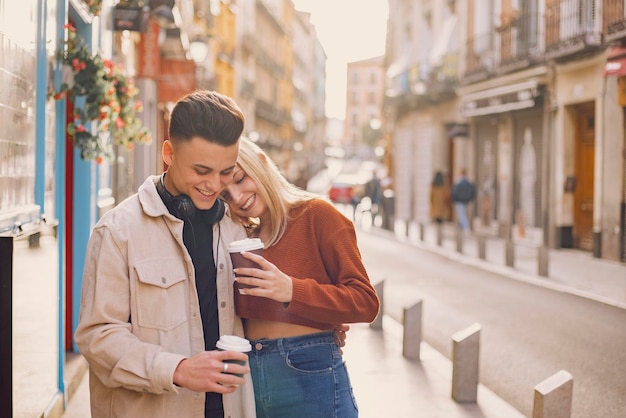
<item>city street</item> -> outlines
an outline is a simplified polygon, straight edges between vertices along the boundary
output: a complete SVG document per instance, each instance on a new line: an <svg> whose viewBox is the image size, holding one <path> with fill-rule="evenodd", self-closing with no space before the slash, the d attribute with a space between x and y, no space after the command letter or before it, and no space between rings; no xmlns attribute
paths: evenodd
<svg viewBox="0 0 626 418"><path fill-rule="evenodd" d="M393 233L376 228L358 229L359 245L372 282L384 279L384 308L386 314L401 322L404 307L410 306L419 300L423 300L423 340L450 359L452 348L452 335L474 323L481 324L480 382L527 416L532 416L533 392L536 385L560 370L565 370L573 375L574 385L572 416L581 418L626 416L626 326L626 310L569 294L536 286L451 260L444 256L413 245L407 240L398 239Z"/></svg>

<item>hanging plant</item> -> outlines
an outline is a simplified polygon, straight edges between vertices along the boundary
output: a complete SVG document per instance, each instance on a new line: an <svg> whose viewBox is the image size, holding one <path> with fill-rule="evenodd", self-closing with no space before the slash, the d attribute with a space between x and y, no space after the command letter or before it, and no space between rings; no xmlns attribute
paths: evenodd
<svg viewBox="0 0 626 418"><path fill-rule="evenodd" d="M83 2L87 7L90 13L94 16L98 16L102 8L102 0L82 0Z"/></svg>
<svg viewBox="0 0 626 418"><path fill-rule="evenodd" d="M73 136L74 146L80 150L81 159L94 160L99 163L104 159L112 157L111 144L122 145L131 151L136 143L151 143L151 137L149 132L137 117L137 113L143 111L141 102L136 99L138 92L133 79L126 76L123 67L92 53L78 34L73 26L68 24L64 27L69 31L64 50L59 51L58 58L62 63L67 72L71 72L73 76L63 82L59 91L50 93L56 101L67 97L76 103L73 120L67 127L67 132ZM85 126L89 121L96 125L95 133Z"/></svg>

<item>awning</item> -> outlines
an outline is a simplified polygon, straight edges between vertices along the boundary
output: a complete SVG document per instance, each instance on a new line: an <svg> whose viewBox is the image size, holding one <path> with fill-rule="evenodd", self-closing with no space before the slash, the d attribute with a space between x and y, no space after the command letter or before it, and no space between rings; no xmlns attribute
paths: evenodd
<svg viewBox="0 0 626 418"><path fill-rule="evenodd" d="M608 55L603 74L605 77L612 76L626 76L626 47L618 46L610 49Z"/></svg>
<svg viewBox="0 0 626 418"><path fill-rule="evenodd" d="M530 79L523 82L507 85L466 94L461 97L461 113L466 117L473 117L506 112L528 108L533 108L536 104L536 99L542 94L539 81L535 79Z"/></svg>

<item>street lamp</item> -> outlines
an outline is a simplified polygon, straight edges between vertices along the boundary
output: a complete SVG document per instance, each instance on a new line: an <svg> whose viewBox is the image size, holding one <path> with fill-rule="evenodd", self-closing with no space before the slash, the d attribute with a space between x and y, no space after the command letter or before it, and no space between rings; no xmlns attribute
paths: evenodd
<svg viewBox="0 0 626 418"><path fill-rule="evenodd" d="M189 51L191 58L196 64L200 64L204 62L208 55L209 51L209 47L207 39L199 36L195 36L191 41L189 47Z"/></svg>

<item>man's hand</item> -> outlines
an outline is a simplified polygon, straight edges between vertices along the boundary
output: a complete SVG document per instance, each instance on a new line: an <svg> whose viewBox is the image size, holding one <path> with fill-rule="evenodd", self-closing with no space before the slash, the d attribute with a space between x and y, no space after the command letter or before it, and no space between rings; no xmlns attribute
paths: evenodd
<svg viewBox="0 0 626 418"><path fill-rule="evenodd" d="M339 352L343 355L343 351L341 347L345 347L345 342L347 335L347 331L349 331L350 327L348 324L340 324L342 325L338 325L335 329L334 335L336 344L339 348Z"/></svg>
<svg viewBox="0 0 626 418"><path fill-rule="evenodd" d="M248 366L244 366L234 363L228 363L228 373L224 373L224 360L234 360L247 361L247 354L233 351L204 351L180 362L175 370L173 378L175 384L197 392L214 392L224 394L234 392L238 386L245 383L245 379L234 374L249 374L250 370Z"/></svg>

